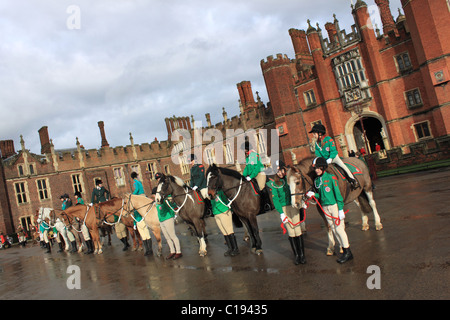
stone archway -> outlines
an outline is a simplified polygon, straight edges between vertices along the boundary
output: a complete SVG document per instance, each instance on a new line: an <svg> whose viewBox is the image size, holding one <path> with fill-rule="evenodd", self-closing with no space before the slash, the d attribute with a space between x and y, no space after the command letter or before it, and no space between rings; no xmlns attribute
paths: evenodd
<svg viewBox="0 0 450 320"><path fill-rule="evenodd" d="M345 128L345 134L348 146L348 153L352 150L357 151L364 147L364 149L370 148L366 151L371 153L375 151L375 144L379 144L382 150L389 150L390 146L389 139L386 133L387 131L385 122L381 115L372 111L364 110L360 116L352 113L352 117L347 122ZM367 143L367 148L362 131L362 125L366 133Z"/></svg>

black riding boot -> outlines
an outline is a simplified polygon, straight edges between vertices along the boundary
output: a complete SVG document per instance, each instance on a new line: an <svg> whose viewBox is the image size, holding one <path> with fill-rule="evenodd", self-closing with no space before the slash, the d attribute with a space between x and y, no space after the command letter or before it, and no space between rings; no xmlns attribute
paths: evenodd
<svg viewBox="0 0 450 320"><path fill-rule="evenodd" d="M152 247L152 240L150 239L146 240L143 240L144 249L145 251L144 255L147 256L147 255L151 255L153 254Z"/></svg>
<svg viewBox="0 0 450 320"><path fill-rule="evenodd" d="M236 240L235 234L234 233L229 235L229 238L231 242L231 247L232 249L230 253L231 256L235 256L239 254L240 253L238 247Z"/></svg>
<svg viewBox="0 0 450 320"><path fill-rule="evenodd" d="M349 176L349 180L351 187L351 189L354 190L360 187L359 183L357 179L351 178Z"/></svg>
<svg viewBox="0 0 450 320"><path fill-rule="evenodd" d="M121 238L120 240L124 245L123 249L121 250L125 251L131 246L128 244L127 237L123 237L125 238Z"/></svg>
<svg viewBox="0 0 450 320"><path fill-rule="evenodd" d="M305 264L306 262L305 253L304 255L304 250L303 235L301 235L294 238L294 240L297 248L298 256L298 260L296 257L296 264L300 263L301 264Z"/></svg>
<svg viewBox="0 0 450 320"><path fill-rule="evenodd" d="M90 254L94 253L94 248L92 240L87 240L86 243L88 251L85 252L85 254Z"/></svg>
<svg viewBox="0 0 450 320"><path fill-rule="evenodd" d="M76 253L77 251L76 241L71 241L71 248L70 252L72 253Z"/></svg>
<svg viewBox="0 0 450 320"><path fill-rule="evenodd" d="M50 242L46 243L45 244L45 245L47 249L48 250L44 253L51 253L51 247Z"/></svg>
<svg viewBox="0 0 450 320"><path fill-rule="evenodd" d="M228 249L224 254L224 256L228 256L231 255L232 249L233 249L232 247L230 235L225 235L224 237L226 242L226 246L227 244Z"/></svg>
<svg viewBox="0 0 450 320"><path fill-rule="evenodd" d="M60 242L58 243L59 247L59 250L56 252L60 253L64 251L64 248L62 242Z"/></svg>
<svg viewBox="0 0 450 320"><path fill-rule="evenodd" d="M295 237L289 237L289 241L295 257L294 262L297 266L299 263L299 255L298 248L296 244Z"/></svg>
<svg viewBox="0 0 450 320"><path fill-rule="evenodd" d="M354 258L351 252L349 247L347 248L343 248L343 255L338 259L337 260L338 263L342 264Z"/></svg>

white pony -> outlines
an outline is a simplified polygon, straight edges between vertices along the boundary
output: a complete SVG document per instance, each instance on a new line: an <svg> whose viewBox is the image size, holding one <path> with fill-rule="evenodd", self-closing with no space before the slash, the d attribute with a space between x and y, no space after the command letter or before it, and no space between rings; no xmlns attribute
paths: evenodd
<svg viewBox="0 0 450 320"><path fill-rule="evenodd" d="M53 216L50 214L55 211L54 210L53 208L46 208L40 207L38 213L38 218L37 222L39 223L47 219L48 219L49 228L51 228L55 227L59 234L63 237L65 244L65 251L69 251L70 247L69 248L70 241L68 237L68 235L66 227L62 221L53 214Z"/></svg>

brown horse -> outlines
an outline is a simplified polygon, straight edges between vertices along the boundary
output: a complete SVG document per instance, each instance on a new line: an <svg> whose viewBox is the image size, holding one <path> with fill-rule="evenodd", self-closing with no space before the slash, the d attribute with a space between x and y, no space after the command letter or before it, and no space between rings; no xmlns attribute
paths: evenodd
<svg viewBox="0 0 450 320"><path fill-rule="evenodd" d="M221 189L230 201L225 205L230 206L233 211L245 225L250 237L252 245L252 252L253 252L259 255L262 253L262 243L259 234L259 229L256 216L259 214L261 205L260 196L255 190L251 182L247 181L239 172L231 169L219 167L214 164L209 167L206 173L207 178L208 192L212 198L218 190Z"/></svg>
<svg viewBox="0 0 450 320"><path fill-rule="evenodd" d="M157 188L157 192L155 198L158 204L163 201L167 201L167 198L170 194L178 208L177 209L171 208L187 223L191 226L199 242L199 255L203 257L207 254L205 236L206 238L206 233L204 217L205 211L205 204L198 193L185 185L183 181L178 177L170 176L166 176L162 174Z"/></svg>
<svg viewBox="0 0 450 320"><path fill-rule="evenodd" d="M76 217L80 220L82 224L85 224L88 229L95 248L94 253L102 254L102 244L100 240L99 225L100 219L96 215L94 206L84 205L75 205L77 206L72 206L64 210L60 214L63 218L66 217L69 224L72 224Z"/></svg>
<svg viewBox="0 0 450 320"><path fill-rule="evenodd" d="M130 232L134 231L134 219L133 215L135 209L140 213L147 225L154 235L158 244L158 250L157 254L159 257L162 253L162 244L160 224L157 214L156 206L153 206L154 200L148 198L144 196L126 194L123 199L119 198L114 198L111 200L98 204L101 212L102 219L109 224L115 223L113 216L117 216L119 220L123 222ZM138 236L140 234L136 232Z"/></svg>
<svg viewBox="0 0 450 320"><path fill-rule="evenodd" d="M381 230L383 227L381 223L374 199L372 189L372 183L369 170L363 161L353 157L342 159L350 167L353 172L354 177L358 180L360 187L353 190L345 177L333 164L327 168L327 172L334 174L338 180L338 185L345 204L355 202L361 210L362 218L362 230L365 231L369 229L368 218L367 214L373 211L375 222L376 230ZM293 200L293 206L297 208L301 208L305 206L308 201L306 193L314 188L314 181L316 174L312 166L314 156L303 160L298 164L288 169L287 176ZM327 250L327 254L332 254L334 247L334 240L331 229L328 227L328 233L329 245ZM325 215L317 205L318 212L324 220L326 226L328 226Z"/></svg>
<svg viewBox="0 0 450 320"><path fill-rule="evenodd" d="M102 223L110 227L114 226L119 221L124 224L133 241L133 247L132 251L135 251L142 247L142 240L140 236L138 231L134 229L134 224L132 218L129 216L125 216L125 212L123 200L120 198L113 198L113 199L100 203L94 205L98 211L98 216ZM118 216L118 220L116 223L113 216Z"/></svg>

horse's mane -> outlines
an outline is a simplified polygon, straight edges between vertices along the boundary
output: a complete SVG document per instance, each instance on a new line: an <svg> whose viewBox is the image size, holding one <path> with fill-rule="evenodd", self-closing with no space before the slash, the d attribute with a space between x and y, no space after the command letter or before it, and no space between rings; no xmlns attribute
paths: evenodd
<svg viewBox="0 0 450 320"><path fill-rule="evenodd" d="M186 185L184 181L180 178L176 176L166 176L168 177L170 181L175 182L178 186L183 187L187 186Z"/></svg>
<svg viewBox="0 0 450 320"><path fill-rule="evenodd" d="M243 177L242 174L235 170L227 168L221 167L217 167L217 168L221 173L225 175L234 177L238 179L241 179Z"/></svg>

